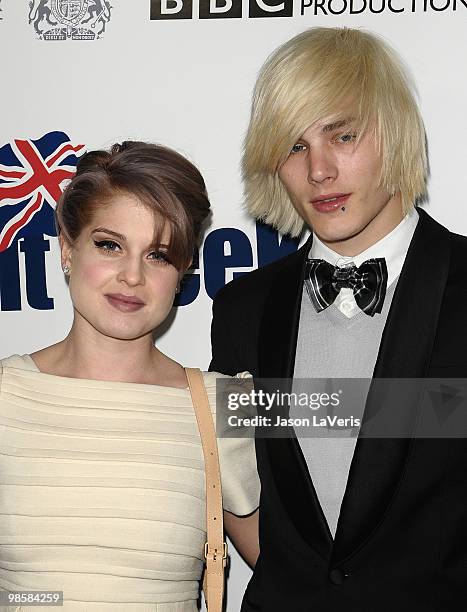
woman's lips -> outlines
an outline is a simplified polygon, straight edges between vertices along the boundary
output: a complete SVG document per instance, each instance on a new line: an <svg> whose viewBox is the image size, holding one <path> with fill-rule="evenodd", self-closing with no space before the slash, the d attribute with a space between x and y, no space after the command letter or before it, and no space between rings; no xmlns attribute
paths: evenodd
<svg viewBox="0 0 467 612"><path fill-rule="evenodd" d="M313 200L311 202L314 208L319 212L325 213L334 211L344 206L351 194L350 193L346 194L329 194Z"/></svg>
<svg viewBox="0 0 467 612"><path fill-rule="evenodd" d="M145 304L144 302L134 296L126 296L122 294L107 294L105 296L108 302L116 309L122 312L134 312L142 308Z"/></svg>

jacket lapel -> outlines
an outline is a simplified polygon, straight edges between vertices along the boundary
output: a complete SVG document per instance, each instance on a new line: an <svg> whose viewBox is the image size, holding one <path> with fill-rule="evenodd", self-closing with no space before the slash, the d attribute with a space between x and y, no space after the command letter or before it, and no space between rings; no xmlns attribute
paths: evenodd
<svg viewBox="0 0 467 612"><path fill-rule="evenodd" d="M312 242L312 235L307 242L292 256L288 257L283 266L275 275L273 285L268 296L260 332L258 353L259 377L267 378L292 379L294 368L303 286L304 264ZM278 494L296 529L308 542L313 549L326 559L330 556L332 545L332 538L309 474L307 466L292 427L288 438L262 439Z"/></svg>
<svg viewBox="0 0 467 612"><path fill-rule="evenodd" d="M426 376L432 352L450 261L450 249L449 232L421 210L417 209L420 216L393 299L384 331L374 372L374 378L422 378ZM413 442L408 438L387 438L381 439L359 438L351 465L347 487L341 508L332 559L336 564L347 558L357 547L361 547L376 528L396 491ZM366 404L363 424L378 409L374 386L370 390Z"/></svg>

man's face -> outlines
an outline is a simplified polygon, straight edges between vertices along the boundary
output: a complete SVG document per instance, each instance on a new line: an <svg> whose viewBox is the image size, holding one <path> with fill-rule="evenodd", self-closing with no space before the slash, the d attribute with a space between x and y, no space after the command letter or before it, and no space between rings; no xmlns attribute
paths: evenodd
<svg viewBox="0 0 467 612"><path fill-rule="evenodd" d="M374 136L370 133L365 134L356 144L356 132L351 119L339 121L324 120L310 126L294 146L279 171L279 176L296 210L306 223L325 244L343 255L357 255L392 231L403 218L400 194L392 195L379 185L381 162Z"/></svg>

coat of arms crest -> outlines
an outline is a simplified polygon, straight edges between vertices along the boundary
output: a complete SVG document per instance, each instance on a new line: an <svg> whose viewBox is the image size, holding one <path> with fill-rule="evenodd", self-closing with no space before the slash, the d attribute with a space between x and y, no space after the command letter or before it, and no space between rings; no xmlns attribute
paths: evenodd
<svg viewBox="0 0 467 612"><path fill-rule="evenodd" d="M44 40L64 40L68 39L79 40L93 40L102 36L111 17L112 7L109 0L30 0L29 22L34 28L39 37Z"/></svg>

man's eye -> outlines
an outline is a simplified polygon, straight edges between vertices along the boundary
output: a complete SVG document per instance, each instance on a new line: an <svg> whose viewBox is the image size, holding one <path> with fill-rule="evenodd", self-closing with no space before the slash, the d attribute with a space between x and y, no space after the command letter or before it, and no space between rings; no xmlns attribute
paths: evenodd
<svg viewBox="0 0 467 612"><path fill-rule="evenodd" d="M348 143L354 141L356 138L356 133L352 133L350 132L341 135L337 137L337 140L344 143Z"/></svg>
<svg viewBox="0 0 467 612"><path fill-rule="evenodd" d="M293 154L301 152L305 150L305 145L297 143L298 144L293 145L291 152Z"/></svg>
<svg viewBox="0 0 467 612"><path fill-rule="evenodd" d="M106 240L96 241L95 239L94 243L97 248L102 250L111 252L115 252L120 249L120 246L115 242L111 240Z"/></svg>

